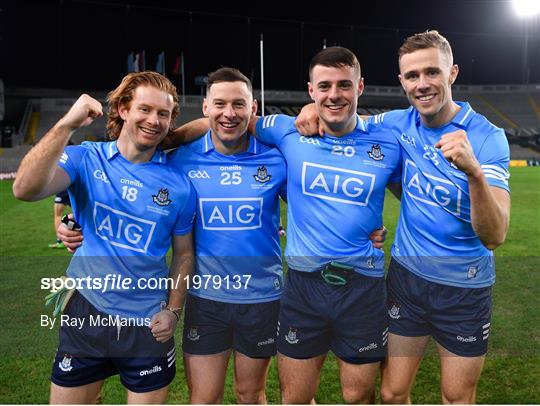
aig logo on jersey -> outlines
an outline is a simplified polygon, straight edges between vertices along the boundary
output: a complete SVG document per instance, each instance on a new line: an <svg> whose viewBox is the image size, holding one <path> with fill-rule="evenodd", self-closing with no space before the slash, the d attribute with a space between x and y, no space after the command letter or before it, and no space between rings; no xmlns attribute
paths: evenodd
<svg viewBox="0 0 540 406"><path fill-rule="evenodd" d="M420 201L429 205L442 207L454 214L459 216L461 213L461 203L462 191L453 183L447 179L442 178L421 172L413 162L407 159L405 164L404 179L405 190L409 196L418 201Z"/></svg>
<svg viewBox="0 0 540 406"><path fill-rule="evenodd" d="M262 227L263 198L199 198L199 207L203 229L210 230L219 230L236 231L256 229Z"/></svg>
<svg viewBox="0 0 540 406"><path fill-rule="evenodd" d="M110 244L130 250L139 252L146 253L154 231L156 226L155 222L133 216L124 212L117 210L98 202L95 202L94 211L94 219L95 229L98 236L103 239L109 241Z"/></svg>
<svg viewBox="0 0 540 406"><path fill-rule="evenodd" d="M312 163L308 162L304 162L302 172L302 190L304 195L312 196L321 199L335 201L353 205L366 206L368 202L373 189L376 177L372 174L346 169Z"/></svg>

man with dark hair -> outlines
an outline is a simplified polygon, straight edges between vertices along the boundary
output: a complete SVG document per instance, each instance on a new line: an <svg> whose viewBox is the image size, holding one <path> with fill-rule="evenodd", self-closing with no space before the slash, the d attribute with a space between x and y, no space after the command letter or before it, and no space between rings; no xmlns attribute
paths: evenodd
<svg viewBox="0 0 540 406"><path fill-rule="evenodd" d="M286 198L286 166L282 155L278 150L262 144L247 134L248 124L257 109L250 80L236 69L224 67L208 75L207 90L202 109L209 122L210 130L200 139L179 148L171 154L170 159L175 166L190 177L198 195L197 216L195 226L195 251L197 255L196 270L190 286L185 315L183 345L185 369L192 403L222 403L227 366L232 352L234 359L234 385L238 403L266 403L265 384L271 357L276 353L275 335L283 280L279 234L279 196Z"/></svg>
<svg viewBox="0 0 540 406"><path fill-rule="evenodd" d="M400 180L401 157L396 137L368 129L366 124L356 114L358 99L364 88L359 62L354 54L346 48L329 47L315 55L310 65L308 89L324 127L325 138L301 138L294 126L294 118L282 115L272 115L258 119L255 134L262 141L280 148L287 162L288 172L288 234L286 254L289 267L288 280L281 302L278 339L279 371L283 403L308 403L315 396L323 363L329 350L334 352L339 360L343 399L348 403L372 403L374 399L374 385L380 362L386 356L387 320L385 304L386 292L384 282L384 254L371 243L369 236L371 231L382 226L382 211L386 185Z"/></svg>
<svg viewBox="0 0 540 406"><path fill-rule="evenodd" d="M509 147L504 132L474 111L468 103L453 101L451 89L460 69L453 62L452 50L447 40L435 30L407 37L399 51L399 79L411 106L408 110L397 110L370 118L370 126L398 131L403 158L402 198L400 215L388 277L388 313L390 317L389 356L384 366L381 392L383 403L411 403L410 392L430 336L435 339L441 360L441 390L443 403L471 404L475 402L476 389L485 358L491 322L491 288L496 278L492 251L504 241L509 224L510 200L508 184ZM317 132L315 106L311 105L299 117L299 127L306 134Z"/></svg>
<svg viewBox="0 0 540 406"><path fill-rule="evenodd" d="M66 146L73 133L102 115L102 105L84 93L70 109L21 162L13 188L15 198L33 202L68 188L75 218L86 231L84 245L78 249L66 273L77 287L60 320L60 341L53 365L50 402L54 404L77 403L94 403L106 378L117 373L128 392L128 403L162 403L166 401L168 386L175 375L175 349L173 335L185 298L187 279L191 273L193 252L191 232L195 207L195 194L187 177L172 168L163 152L156 148L169 131L178 110L178 98L176 90L169 80L153 71L128 74L116 89L109 94L109 135L115 141L99 143L88 142L78 146ZM172 265L167 269L165 256L172 242L173 249ZM162 283L169 275L173 283Z"/></svg>

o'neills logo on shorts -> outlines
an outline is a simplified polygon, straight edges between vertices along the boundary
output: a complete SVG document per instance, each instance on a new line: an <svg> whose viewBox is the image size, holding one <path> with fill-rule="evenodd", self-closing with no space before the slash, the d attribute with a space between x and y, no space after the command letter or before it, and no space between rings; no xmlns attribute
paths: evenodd
<svg viewBox="0 0 540 406"><path fill-rule="evenodd" d="M358 352L362 352L370 350L373 350L378 348L377 344L372 342L368 345L364 347L359 348Z"/></svg>
<svg viewBox="0 0 540 406"><path fill-rule="evenodd" d="M275 340L274 338L269 338L269 339L257 343L257 346L261 346L265 345L272 344L276 341Z"/></svg>
<svg viewBox="0 0 540 406"><path fill-rule="evenodd" d="M477 340L475 336L463 337L459 335L456 338L458 341L467 343L476 341Z"/></svg>
<svg viewBox="0 0 540 406"><path fill-rule="evenodd" d="M139 372L140 377L141 376L145 376L159 372L163 371L162 370L162 369L159 365L155 365L152 369L147 370L143 370Z"/></svg>

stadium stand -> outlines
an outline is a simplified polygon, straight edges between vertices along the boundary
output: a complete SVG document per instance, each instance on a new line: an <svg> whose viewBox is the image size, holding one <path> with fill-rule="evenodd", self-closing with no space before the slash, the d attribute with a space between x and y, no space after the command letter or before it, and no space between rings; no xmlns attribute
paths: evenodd
<svg viewBox="0 0 540 406"><path fill-rule="evenodd" d="M453 95L455 100L468 100L476 111L486 116L492 122L505 130L511 147L511 158L521 165L540 165L540 85L493 85L491 86L453 86ZM8 86L5 90L5 115L13 125L1 127L11 129L12 133L2 139L2 153L0 157L0 173L8 177L15 172L21 159L29 148L43 136L71 106L81 92L72 90L15 88L11 90ZM366 86L364 93L361 97L358 110L360 114L371 115L398 108L405 108L409 106L400 86ZM304 104L312 102L306 91L282 91L270 90L265 92L265 114L282 113L295 116ZM202 116L201 108L202 96L185 96L177 124L182 124ZM73 140L75 144L88 140L104 140L106 120L103 116L89 126L78 131ZM106 94L102 92L87 92L105 104ZM255 89L255 97L260 101L260 92Z"/></svg>

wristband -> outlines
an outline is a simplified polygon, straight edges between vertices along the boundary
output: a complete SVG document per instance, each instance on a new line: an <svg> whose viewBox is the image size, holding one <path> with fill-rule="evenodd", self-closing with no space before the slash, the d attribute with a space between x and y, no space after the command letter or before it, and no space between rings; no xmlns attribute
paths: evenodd
<svg viewBox="0 0 540 406"><path fill-rule="evenodd" d="M176 317L178 322L180 319L180 317L182 309L181 307L174 307L168 306L164 308L169 311L172 312Z"/></svg>

